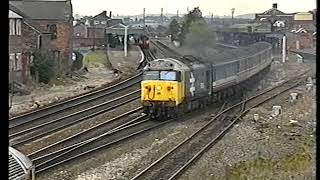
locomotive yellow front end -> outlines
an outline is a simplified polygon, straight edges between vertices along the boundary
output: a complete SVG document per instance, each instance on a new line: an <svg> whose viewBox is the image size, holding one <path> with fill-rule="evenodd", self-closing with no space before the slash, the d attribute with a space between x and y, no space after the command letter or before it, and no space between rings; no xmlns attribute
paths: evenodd
<svg viewBox="0 0 320 180"><path fill-rule="evenodd" d="M150 80L146 80L141 82L141 99L144 105L148 105L151 102L155 102L155 103L159 102L164 103L168 106L173 107L173 106L177 106L181 103L182 99L181 94L182 96L182 86L181 82L173 81L168 81Z"/></svg>
<svg viewBox="0 0 320 180"><path fill-rule="evenodd" d="M143 75L143 79L141 83L141 101L144 108L144 112L152 118L172 117L177 113L179 105L183 102L184 96L184 85L181 79L181 72L171 69L161 70L152 68L154 69L148 69L144 71Z"/></svg>

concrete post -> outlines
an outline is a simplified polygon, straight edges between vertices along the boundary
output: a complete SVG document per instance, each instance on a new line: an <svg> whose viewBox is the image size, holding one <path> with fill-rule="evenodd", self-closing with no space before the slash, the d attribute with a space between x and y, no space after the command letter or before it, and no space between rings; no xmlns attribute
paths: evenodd
<svg viewBox="0 0 320 180"><path fill-rule="evenodd" d="M298 94L299 93L290 93L291 98L291 102L292 104L295 100L296 101Z"/></svg>
<svg viewBox="0 0 320 180"><path fill-rule="evenodd" d="M125 26L125 30L124 43L124 49L125 57L127 57L127 30L128 26Z"/></svg>
<svg viewBox="0 0 320 180"><path fill-rule="evenodd" d="M259 119L259 114L255 114L253 115L254 121L258 121Z"/></svg>
<svg viewBox="0 0 320 180"><path fill-rule="evenodd" d="M286 53L286 36L284 35L282 39L282 62L285 63L287 54Z"/></svg>
<svg viewBox="0 0 320 180"><path fill-rule="evenodd" d="M311 91L311 90L313 86L313 85L309 83L305 85L307 86L306 87L307 91Z"/></svg>
<svg viewBox="0 0 320 180"><path fill-rule="evenodd" d="M272 116L274 117L280 114L281 114L281 106L273 106L272 111Z"/></svg>

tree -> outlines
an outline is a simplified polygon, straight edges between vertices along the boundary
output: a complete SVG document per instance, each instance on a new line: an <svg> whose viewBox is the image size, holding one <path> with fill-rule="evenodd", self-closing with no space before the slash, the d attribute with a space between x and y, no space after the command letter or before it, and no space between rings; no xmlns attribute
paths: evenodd
<svg viewBox="0 0 320 180"><path fill-rule="evenodd" d="M175 40L177 38L178 34L180 31L180 27L176 19L174 19L170 22L169 27L169 33L171 36L171 40Z"/></svg>
<svg viewBox="0 0 320 180"><path fill-rule="evenodd" d="M202 17L202 13L198 6L196 7L186 15L185 14L184 21L182 24L181 30L181 34L179 35L179 39L181 43L184 43L186 36L189 32L189 29L191 25L193 22L204 23L204 24L206 23L204 18Z"/></svg>
<svg viewBox="0 0 320 180"><path fill-rule="evenodd" d="M53 66L54 68L54 62L52 58L47 53L40 50L38 50L33 53L33 55L34 57L32 65L32 70L33 68L36 73L34 74L38 74L39 82L48 83L50 82L51 78L55 77L54 76L54 71Z"/></svg>
<svg viewBox="0 0 320 180"><path fill-rule="evenodd" d="M195 46L210 46L214 44L214 38L213 33L205 23L199 22L192 22L190 25L189 29L189 33L186 36L184 41L186 45L194 47Z"/></svg>

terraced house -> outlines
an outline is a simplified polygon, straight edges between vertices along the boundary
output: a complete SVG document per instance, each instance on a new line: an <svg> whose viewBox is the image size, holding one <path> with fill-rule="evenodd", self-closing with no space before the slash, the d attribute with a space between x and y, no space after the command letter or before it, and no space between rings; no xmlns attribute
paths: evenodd
<svg viewBox="0 0 320 180"><path fill-rule="evenodd" d="M10 57L9 61L12 62L12 68L10 68L13 73L14 81L25 83L30 73L30 67L32 64L32 58L31 54L37 49L47 50L49 55L53 57L55 66L53 67L58 75L62 75L70 71L72 64L72 38L73 30L72 21L73 21L71 0L9 0L9 17L10 21L9 24L10 28L9 35L9 49ZM25 55L25 60L23 57Z"/></svg>

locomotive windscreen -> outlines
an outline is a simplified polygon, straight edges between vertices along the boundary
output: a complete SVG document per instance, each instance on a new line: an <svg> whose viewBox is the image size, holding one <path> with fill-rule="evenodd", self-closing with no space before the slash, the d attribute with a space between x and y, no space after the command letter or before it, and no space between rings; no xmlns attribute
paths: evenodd
<svg viewBox="0 0 320 180"><path fill-rule="evenodd" d="M179 77L179 72L173 71L145 71L143 75L143 80L158 80L175 81L179 81L180 77L179 79L180 75Z"/></svg>

